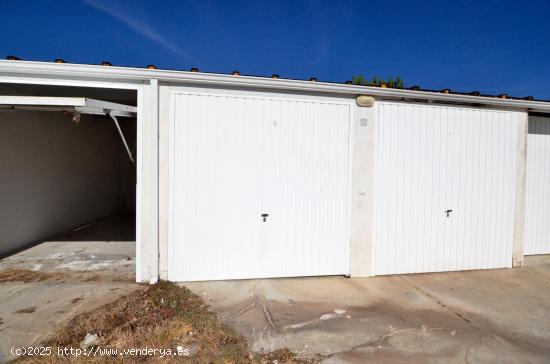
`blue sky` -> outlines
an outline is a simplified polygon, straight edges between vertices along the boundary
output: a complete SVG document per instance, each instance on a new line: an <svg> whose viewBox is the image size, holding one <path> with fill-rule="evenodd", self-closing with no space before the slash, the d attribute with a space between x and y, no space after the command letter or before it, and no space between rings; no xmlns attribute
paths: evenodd
<svg viewBox="0 0 550 364"><path fill-rule="evenodd" d="M459 91L479 91L494 94L504 92L518 96L532 95L538 98L550 99L550 1L308 1L304 0L278 1L209 1L203 0L183 1L35 0L0 0L1 8L0 56L15 55L28 60L51 60L61 58L77 63L98 63L102 60L110 60L114 65L145 66L153 63L159 68L182 69L197 67L202 71L227 73L237 69L244 74L269 76L274 72L283 77L303 79L315 76L320 80L343 82L358 74L383 77L401 75L406 84L436 89L449 88Z"/></svg>

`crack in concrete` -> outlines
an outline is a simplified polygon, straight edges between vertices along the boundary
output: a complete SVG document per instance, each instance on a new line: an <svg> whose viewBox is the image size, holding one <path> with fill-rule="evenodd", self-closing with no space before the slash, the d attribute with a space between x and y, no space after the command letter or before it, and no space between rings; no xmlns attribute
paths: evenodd
<svg viewBox="0 0 550 364"><path fill-rule="evenodd" d="M228 317L227 319L232 319L236 317L241 315L249 310L255 306L257 301L256 302L256 298L251 304L243 308L236 313Z"/></svg>
<svg viewBox="0 0 550 364"><path fill-rule="evenodd" d="M420 328L410 328L395 330L394 331L392 327L390 331L376 339L363 343L354 346L345 350L335 352L325 356L327 358L329 358L341 354L353 351L361 348L368 347L378 347L387 339L391 337L403 334L408 333L419 331L424 332L430 332L436 330L449 330L451 329L438 327L434 328L426 328L424 325Z"/></svg>
<svg viewBox="0 0 550 364"><path fill-rule="evenodd" d="M236 313L226 318L225 320L232 319L241 315L245 313L251 309L255 307L259 300L256 297L253 302L247 306L241 309ZM274 330L278 330L277 326L274 322L270 313L265 303L260 301L260 302L262 306L264 315L267 321Z"/></svg>
<svg viewBox="0 0 550 364"><path fill-rule="evenodd" d="M470 320L457 311L451 307L445 304L441 301L430 294L426 291L422 289L407 279L403 277L399 277L414 288L425 296L433 301L445 309L449 311L459 318L466 322L470 325L475 326Z"/></svg>
<svg viewBox="0 0 550 364"><path fill-rule="evenodd" d="M266 317L266 318L272 327L273 329L277 330L277 326L274 323L272 319L271 315L266 306L262 301L263 310Z"/></svg>
<svg viewBox="0 0 550 364"><path fill-rule="evenodd" d="M243 314L254 307L259 299L257 289L260 284L262 280L257 280L251 290L253 294L252 299L253 299L252 303L238 311L238 312L226 318L227 319L232 319Z"/></svg>

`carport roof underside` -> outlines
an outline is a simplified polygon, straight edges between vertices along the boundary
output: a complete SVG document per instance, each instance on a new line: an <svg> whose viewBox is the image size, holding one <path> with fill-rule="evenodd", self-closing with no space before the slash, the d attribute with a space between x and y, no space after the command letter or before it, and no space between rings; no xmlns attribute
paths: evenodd
<svg viewBox="0 0 550 364"><path fill-rule="evenodd" d="M191 71L169 70L162 70L152 66L146 68L126 67L117 67L105 62L101 65L76 64L60 62L42 62L15 60L0 60L0 82L24 82L23 77L27 78L48 79L117 82L126 82L136 84L147 83L150 79L176 84L210 85L230 87L245 87L259 89L264 89L352 96L364 94L383 99L450 104L457 104L521 110L546 113L550 112L550 101L534 100L530 97L516 98L505 95L493 96L481 95L477 93L456 93L447 89L439 91L429 90L421 90L416 87L404 89L324 82L319 82L315 79L307 81L269 77L246 76L236 72L232 74L220 74L199 72L195 69Z"/></svg>

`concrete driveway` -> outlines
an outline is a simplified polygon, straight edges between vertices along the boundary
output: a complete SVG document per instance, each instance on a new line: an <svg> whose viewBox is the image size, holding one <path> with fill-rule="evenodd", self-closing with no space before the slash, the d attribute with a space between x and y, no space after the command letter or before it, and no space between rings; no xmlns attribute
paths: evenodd
<svg viewBox="0 0 550 364"><path fill-rule="evenodd" d="M118 237L125 240L132 238L127 232L132 230L131 222L124 216L117 215L62 234L48 241L1 260L0 267L0 364L14 358L10 349L37 345L47 339L75 316L114 301L118 298L143 287L135 283L135 241L105 241L107 237Z"/></svg>
<svg viewBox="0 0 550 364"><path fill-rule="evenodd" d="M325 363L356 363L373 362L408 363L412 362L509 363L550 363L550 255L528 258L526 267L518 269L441 273L349 279L341 277L281 279L187 283L186 286L204 298L225 322L247 337L254 351L269 351L282 347L306 354L322 354Z"/></svg>

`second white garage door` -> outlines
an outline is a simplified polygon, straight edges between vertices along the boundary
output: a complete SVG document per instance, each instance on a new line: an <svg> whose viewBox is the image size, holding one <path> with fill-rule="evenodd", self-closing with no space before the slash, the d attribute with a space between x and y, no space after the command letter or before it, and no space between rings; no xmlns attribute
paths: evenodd
<svg viewBox="0 0 550 364"><path fill-rule="evenodd" d="M240 94L208 94L192 92L178 92L171 95L172 130L170 195L171 207L169 254L169 280L184 281L349 274L349 200L350 182L349 171L350 103L251 96Z"/></svg>
<svg viewBox="0 0 550 364"><path fill-rule="evenodd" d="M528 136L527 145L527 168L525 234L524 251L525 255L550 254L550 118L541 116L529 116Z"/></svg>
<svg viewBox="0 0 550 364"><path fill-rule="evenodd" d="M384 102L378 104L378 128L374 218L374 274L389 274L511 267L512 261L516 174L517 133L519 122L525 118L525 113L446 106L415 105Z"/></svg>

